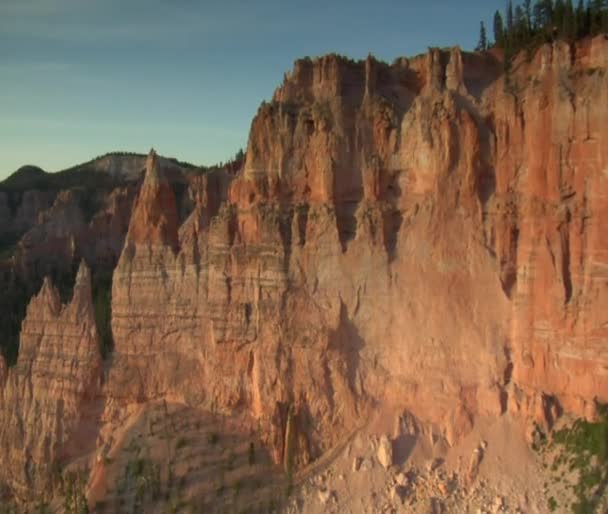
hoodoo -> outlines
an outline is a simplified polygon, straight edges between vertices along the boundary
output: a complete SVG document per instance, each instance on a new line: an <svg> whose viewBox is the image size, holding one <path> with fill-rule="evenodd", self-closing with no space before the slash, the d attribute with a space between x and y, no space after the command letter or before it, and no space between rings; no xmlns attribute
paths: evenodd
<svg viewBox="0 0 608 514"><path fill-rule="evenodd" d="M58 291L48 278L39 292L31 301L22 325L20 350L17 364L9 370L4 389L0 415L0 451L4 465L0 471L0 477L8 481L17 496L29 499L34 492L47 490L54 480L53 473L59 463L81 457L94 449L96 434L96 421L90 418L92 411L91 406L97 401L101 383L101 359L92 299L90 270L82 262L76 276L71 302L62 305Z"/></svg>

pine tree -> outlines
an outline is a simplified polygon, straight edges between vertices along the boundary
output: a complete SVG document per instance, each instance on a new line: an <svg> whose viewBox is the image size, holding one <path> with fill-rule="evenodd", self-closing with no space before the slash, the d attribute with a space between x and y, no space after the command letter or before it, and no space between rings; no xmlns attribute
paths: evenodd
<svg viewBox="0 0 608 514"><path fill-rule="evenodd" d="M532 11L531 0L525 0L524 3L524 12L527 24L527 30L529 34L531 34L533 29L532 24Z"/></svg>
<svg viewBox="0 0 608 514"><path fill-rule="evenodd" d="M605 17L604 7L605 1L603 0L593 0L590 6L591 16L591 34L596 35L600 33L605 29L605 25L604 21Z"/></svg>
<svg viewBox="0 0 608 514"><path fill-rule="evenodd" d="M506 18L507 22L507 35L509 38L512 34L513 28L513 16L514 18L513 10L513 6L511 0L509 0L507 6Z"/></svg>
<svg viewBox="0 0 608 514"><path fill-rule="evenodd" d="M556 0L554 9L553 24L556 29L561 32L562 28L564 24L565 8L563 0Z"/></svg>
<svg viewBox="0 0 608 514"><path fill-rule="evenodd" d="M505 69L509 69L513 57L524 47L532 49L545 42L550 42L557 38L563 38L571 42L589 35L596 35L604 32L608 34L608 0L578 0L575 9L573 0L523 0L523 4L513 4L512 0L507 0L505 12L496 11L493 20L494 46L504 49L504 57ZM487 36L485 25L481 21L479 42L476 49L482 51L488 48Z"/></svg>
<svg viewBox="0 0 608 514"><path fill-rule="evenodd" d="M537 1L534 6L533 10L534 28L535 31L539 31L543 29L545 25L543 15L543 5L541 1Z"/></svg>
<svg viewBox="0 0 608 514"><path fill-rule="evenodd" d="M64 510L66 514L74 514L75 507L74 500L74 481L71 473L65 477L64 482L64 497L63 502Z"/></svg>
<svg viewBox="0 0 608 514"><path fill-rule="evenodd" d="M572 3L572 0L565 0L564 7L564 13L562 25L561 29L564 36L569 40L574 40L577 36L578 31L577 24L577 20Z"/></svg>
<svg viewBox="0 0 608 514"><path fill-rule="evenodd" d="M585 36L588 32L587 20L586 11L584 4L584 0L579 0L576 11L576 19L577 33L577 37L581 37Z"/></svg>
<svg viewBox="0 0 608 514"><path fill-rule="evenodd" d="M481 21L480 24L480 32L478 44L476 50L479 51L484 51L488 48L486 31L485 26L483 21Z"/></svg>
<svg viewBox="0 0 608 514"><path fill-rule="evenodd" d="M550 27L552 30L554 23L554 17L553 0L543 0L543 14L545 21L545 25Z"/></svg>
<svg viewBox="0 0 608 514"><path fill-rule="evenodd" d="M585 11L585 18L586 30L585 35L588 35L592 33L593 22L592 19L592 11L591 0L588 0L587 5Z"/></svg>
<svg viewBox="0 0 608 514"><path fill-rule="evenodd" d="M514 39L514 43L516 47L520 47L525 45L528 40L528 35L527 24L525 16L524 11L521 6L517 5L515 9L514 20L514 30L515 34Z"/></svg>
<svg viewBox="0 0 608 514"><path fill-rule="evenodd" d="M504 47L504 31L503 20L501 15L499 11L497 10L494 15L494 20L493 24L494 36L495 45L498 47Z"/></svg>

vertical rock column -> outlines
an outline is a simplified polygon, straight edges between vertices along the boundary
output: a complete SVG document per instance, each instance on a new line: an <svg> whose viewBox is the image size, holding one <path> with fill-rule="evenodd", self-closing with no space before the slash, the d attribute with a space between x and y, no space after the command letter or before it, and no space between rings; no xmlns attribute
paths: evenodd
<svg viewBox="0 0 608 514"><path fill-rule="evenodd" d="M193 345L200 328L198 317L197 263L192 254L188 263L179 252L178 223L175 193L162 171L157 154L151 149L146 162L146 174L135 205L124 247L113 276L112 295L112 327L115 345L115 355L108 385L111 396L130 402L161 396L170 392L191 397L187 383L192 381L199 371L193 356Z"/></svg>

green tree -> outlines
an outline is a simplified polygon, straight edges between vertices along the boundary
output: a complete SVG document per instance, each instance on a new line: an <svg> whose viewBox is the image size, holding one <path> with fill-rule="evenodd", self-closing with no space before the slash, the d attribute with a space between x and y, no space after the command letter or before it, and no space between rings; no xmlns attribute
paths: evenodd
<svg viewBox="0 0 608 514"><path fill-rule="evenodd" d="M577 22L577 18L572 4L572 0L565 0L564 7L564 16L562 24L562 32L565 37L570 40L576 39L578 32Z"/></svg>
<svg viewBox="0 0 608 514"><path fill-rule="evenodd" d="M537 0L537 1L534 7L534 11L535 25L537 30L546 29L552 29L553 17L553 0Z"/></svg>
<svg viewBox="0 0 608 514"><path fill-rule="evenodd" d="M561 33L564 25L565 9L564 0L556 0L553 12L553 24L556 29Z"/></svg>
<svg viewBox="0 0 608 514"><path fill-rule="evenodd" d="M484 51L488 48L486 31L485 26L483 21L481 21L480 24L480 32L478 44L476 48L477 51Z"/></svg>
<svg viewBox="0 0 608 514"><path fill-rule="evenodd" d="M71 473L65 477L63 495L64 493L63 504L64 510L66 514L74 514L75 510L74 493L74 480Z"/></svg>
<svg viewBox="0 0 608 514"><path fill-rule="evenodd" d="M514 19L513 6L511 0L509 0L507 4L506 19L507 31L507 35L510 36L512 35Z"/></svg>
<svg viewBox="0 0 608 514"><path fill-rule="evenodd" d="M544 21L543 26L548 26L551 30L553 27L551 26L554 22L553 0L541 0L542 7L543 19Z"/></svg>
<svg viewBox="0 0 608 514"><path fill-rule="evenodd" d="M592 35L596 35L602 32L607 30L606 9L605 0L592 0L589 7L590 11L590 31Z"/></svg>
<svg viewBox="0 0 608 514"><path fill-rule="evenodd" d="M584 0L579 0L576 10L577 37L582 37L588 34L589 29L588 24L587 11L584 4Z"/></svg>
<svg viewBox="0 0 608 514"><path fill-rule="evenodd" d="M537 1L534 5L533 10L533 25L535 31L539 31L543 29L545 24L544 20L543 11L543 6L541 1Z"/></svg>
<svg viewBox="0 0 608 514"><path fill-rule="evenodd" d="M77 473L69 472L64 479L63 493L64 497L63 505L65 514L89 514L88 504L85 493L86 481L80 472Z"/></svg>
<svg viewBox="0 0 608 514"><path fill-rule="evenodd" d="M494 15L494 20L493 24L494 36L495 45L498 47L504 47L504 30L503 19L499 11L497 10Z"/></svg>
<svg viewBox="0 0 608 514"><path fill-rule="evenodd" d="M524 12L521 6L517 5L515 9L514 20L514 33L513 42L516 47L520 47L526 44L528 39L527 24Z"/></svg>
<svg viewBox="0 0 608 514"><path fill-rule="evenodd" d="M524 11L525 17L527 24L527 29L529 34L531 34L533 30L532 23L532 7L531 0L524 0Z"/></svg>

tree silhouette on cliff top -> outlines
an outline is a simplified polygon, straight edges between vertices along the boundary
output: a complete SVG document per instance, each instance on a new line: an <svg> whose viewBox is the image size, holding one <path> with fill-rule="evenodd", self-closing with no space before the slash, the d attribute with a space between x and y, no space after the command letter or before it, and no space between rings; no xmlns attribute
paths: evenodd
<svg viewBox="0 0 608 514"><path fill-rule="evenodd" d="M509 0L506 5L505 12L496 11L493 18L494 44L490 45L504 50L506 67L519 51L525 49L532 50L544 43L559 39L573 41L589 36L594 36L604 33L608 33L608 0L579 0L575 8L573 0L536 0L533 4L531 0L526 0L521 4L514 4ZM482 24L480 31L480 43L485 37L485 28ZM485 50L478 45L478 50Z"/></svg>

